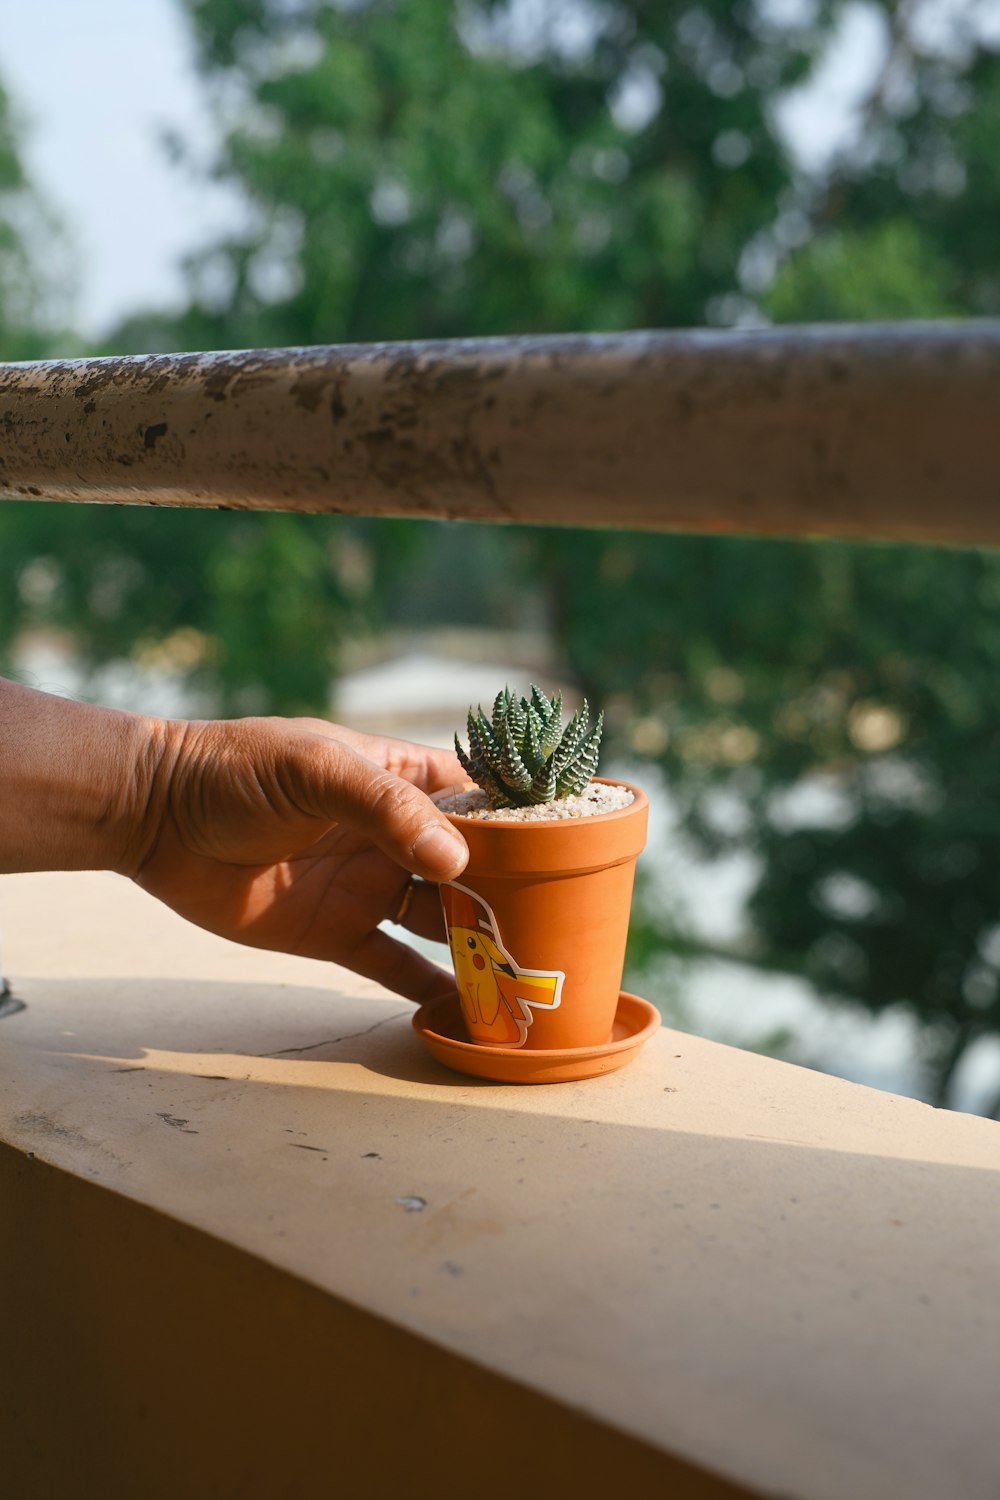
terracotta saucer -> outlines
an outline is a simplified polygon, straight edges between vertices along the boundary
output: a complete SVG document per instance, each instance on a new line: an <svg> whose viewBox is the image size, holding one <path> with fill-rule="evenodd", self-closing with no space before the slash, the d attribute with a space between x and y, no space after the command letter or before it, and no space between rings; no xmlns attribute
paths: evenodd
<svg viewBox="0 0 1000 1500"><path fill-rule="evenodd" d="M542 1050L485 1046L467 1040L457 992L420 1008L413 1017L413 1026L434 1057L447 1067L466 1074L500 1082L544 1084L585 1079L620 1069L632 1060L661 1024L660 1014L649 1001L621 991L611 1039L602 1045L574 1049Z"/></svg>

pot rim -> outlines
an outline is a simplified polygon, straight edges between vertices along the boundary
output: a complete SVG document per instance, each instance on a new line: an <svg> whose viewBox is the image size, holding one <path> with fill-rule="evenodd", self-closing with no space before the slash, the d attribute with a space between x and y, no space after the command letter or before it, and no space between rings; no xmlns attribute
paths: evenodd
<svg viewBox="0 0 1000 1500"><path fill-rule="evenodd" d="M633 793L633 801L625 807L577 818L515 819L496 816L486 819L441 809L449 819L462 826L473 826L478 829L488 829L494 826L505 830L527 828L534 830L557 829L566 830L575 827L619 821L635 814L639 810L648 805L648 797L641 787L622 779L596 776L591 780L602 785L625 788ZM441 791L437 796L449 795L458 790L464 791L475 787L476 783L470 778L461 786L457 783Z"/></svg>

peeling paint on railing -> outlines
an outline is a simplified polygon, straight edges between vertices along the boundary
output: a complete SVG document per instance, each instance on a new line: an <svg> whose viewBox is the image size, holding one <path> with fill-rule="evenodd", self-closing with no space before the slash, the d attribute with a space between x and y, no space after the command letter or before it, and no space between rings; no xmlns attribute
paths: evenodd
<svg viewBox="0 0 1000 1500"><path fill-rule="evenodd" d="M712 531L835 535L963 542L1000 542L1000 321L527 338L119 358L0 366L0 496Z"/></svg>

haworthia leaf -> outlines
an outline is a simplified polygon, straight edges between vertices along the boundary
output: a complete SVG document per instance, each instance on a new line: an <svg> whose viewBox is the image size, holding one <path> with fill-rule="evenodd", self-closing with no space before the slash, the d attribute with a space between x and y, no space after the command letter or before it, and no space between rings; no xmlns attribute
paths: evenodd
<svg viewBox="0 0 1000 1500"><path fill-rule="evenodd" d="M463 768L471 779L476 780L473 763L465 752L456 732L454 739L456 754Z"/></svg>
<svg viewBox="0 0 1000 1500"><path fill-rule="evenodd" d="M495 698L492 717L493 723L497 736L500 734L506 715L509 698L508 690L505 688L499 692Z"/></svg>
<svg viewBox="0 0 1000 1500"><path fill-rule="evenodd" d="M545 758L541 749L541 736L543 727L536 710L530 705L527 710L526 729L523 746L523 758L533 776L537 774L544 762Z"/></svg>
<svg viewBox="0 0 1000 1500"><path fill-rule="evenodd" d="M486 771L483 778L479 783L489 798L492 808L510 807L520 805L518 799L505 788L496 776Z"/></svg>
<svg viewBox="0 0 1000 1500"><path fill-rule="evenodd" d="M541 737L541 748L544 755L550 756L559 744L562 737L562 696L561 692L552 700L550 716L546 724Z"/></svg>
<svg viewBox="0 0 1000 1500"><path fill-rule="evenodd" d="M525 766L519 752L509 720L505 725L501 739L502 747L501 774L503 783L506 787L518 790L526 790L531 785L532 777Z"/></svg>
<svg viewBox="0 0 1000 1500"><path fill-rule="evenodd" d="M488 763L490 758L487 754L477 723L470 710L467 727L469 747L473 759L484 759Z"/></svg>
<svg viewBox="0 0 1000 1500"><path fill-rule="evenodd" d="M553 716L555 705L555 700L549 700L538 688L535 684L531 684L530 691L532 704L540 719L543 726L548 726Z"/></svg>
<svg viewBox="0 0 1000 1500"><path fill-rule="evenodd" d="M480 705L477 720L477 726L482 742L489 752L490 759L498 758L500 754L500 745L493 727L484 714Z"/></svg>
<svg viewBox="0 0 1000 1500"><path fill-rule="evenodd" d="M589 784L597 767L599 746L603 725L603 715L598 718L593 728L587 736L568 765L564 768L559 777L559 789L567 795L574 795L580 792Z"/></svg>
<svg viewBox="0 0 1000 1500"><path fill-rule="evenodd" d="M506 724L510 728L516 747L520 753L523 744L527 720L525 705L512 698L507 713Z"/></svg>
<svg viewBox="0 0 1000 1500"><path fill-rule="evenodd" d="M544 803L554 799L557 792L557 777L551 758L546 761L533 779L530 790L532 803Z"/></svg>
<svg viewBox="0 0 1000 1500"><path fill-rule="evenodd" d="M571 719L553 756L556 764L557 773L561 773L570 763L585 738L589 721L589 710L585 699L582 707Z"/></svg>

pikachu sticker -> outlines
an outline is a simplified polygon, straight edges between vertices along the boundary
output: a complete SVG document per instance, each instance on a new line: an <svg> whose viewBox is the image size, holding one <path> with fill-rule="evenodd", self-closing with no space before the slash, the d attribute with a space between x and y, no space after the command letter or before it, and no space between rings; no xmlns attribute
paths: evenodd
<svg viewBox="0 0 1000 1500"><path fill-rule="evenodd" d="M565 973L524 968L505 950L493 910L474 892L458 883L445 883L440 889L462 1009L472 1037L479 1044L517 1048L525 1045L533 1019L532 1008L556 1009L560 1004Z"/></svg>

